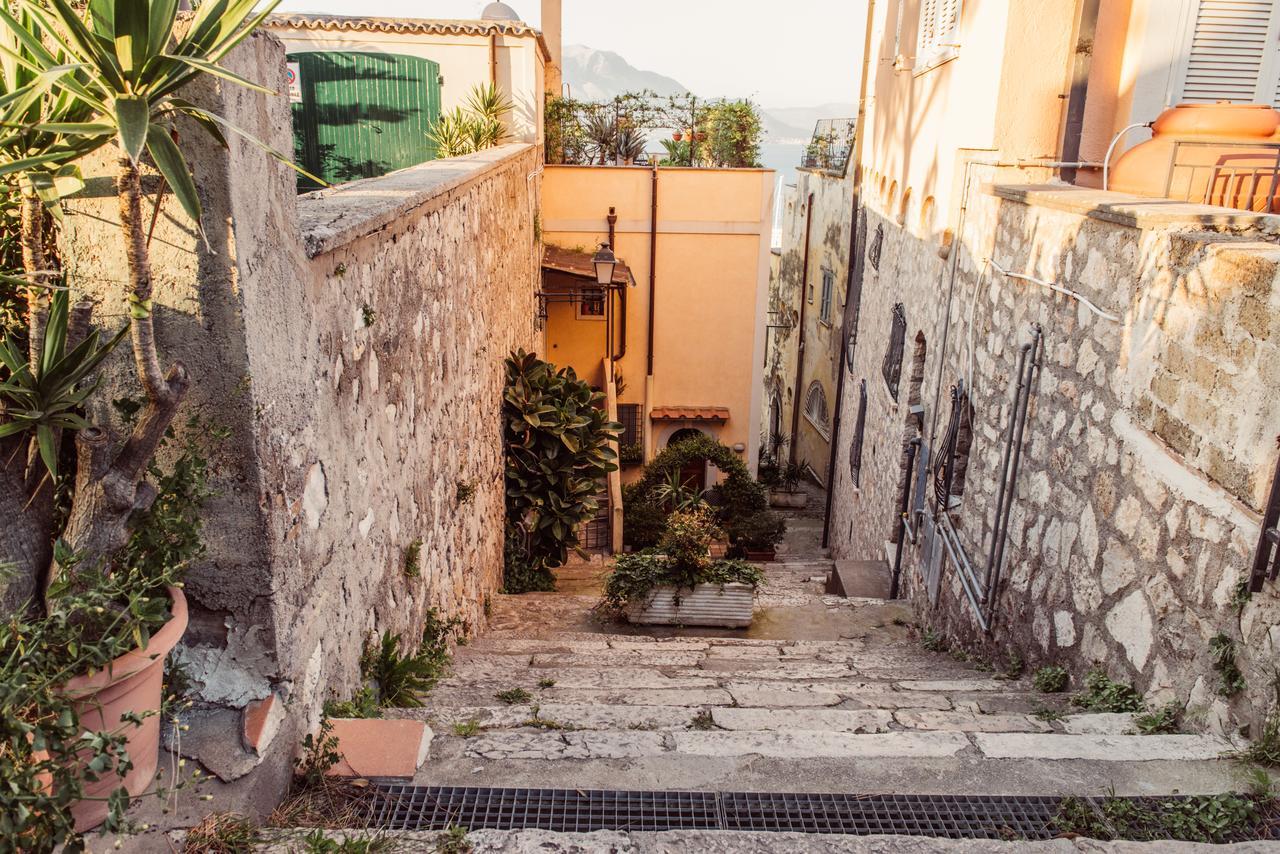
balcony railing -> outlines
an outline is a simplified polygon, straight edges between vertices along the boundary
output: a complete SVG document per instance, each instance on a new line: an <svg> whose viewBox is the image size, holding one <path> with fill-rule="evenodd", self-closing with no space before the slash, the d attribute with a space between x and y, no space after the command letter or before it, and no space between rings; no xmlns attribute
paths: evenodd
<svg viewBox="0 0 1280 854"><path fill-rule="evenodd" d="M845 171L851 154L855 130L855 120L851 118L821 119L816 124L813 136L802 157L801 167L843 175Z"/></svg>
<svg viewBox="0 0 1280 854"><path fill-rule="evenodd" d="M1251 142L1237 143L1216 141L1206 142L1178 140L1171 147L1164 194L1166 198L1267 214L1280 212L1280 144Z"/></svg>

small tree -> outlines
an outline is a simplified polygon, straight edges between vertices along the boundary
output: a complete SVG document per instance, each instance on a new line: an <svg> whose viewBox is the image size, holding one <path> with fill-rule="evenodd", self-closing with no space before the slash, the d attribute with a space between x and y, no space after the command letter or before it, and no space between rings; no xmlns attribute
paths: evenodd
<svg viewBox="0 0 1280 854"><path fill-rule="evenodd" d="M522 350L512 354L506 361L507 381L503 405L507 536L505 586L508 592L554 589L553 568L563 565L571 549L579 547L578 526L596 514L602 477L617 469L616 454L610 446L622 432L622 425L609 421L601 404L604 396L579 379L571 368L560 369Z"/></svg>
<svg viewBox="0 0 1280 854"><path fill-rule="evenodd" d="M761 118L755 106L748 100L719 102L712 107L708 114L707 148L712 165L718 167L741 168L760 168L760 154Z"/></svg>
<svg viewBox="0 0 1280 854"><path fill-rule="evenodd" d="M33 481L30 464L19 481L8 472L4 486L17 483L22 494L39 498L40 485L57 478L56 463L64 433L75 432L77 466L71 502L62 537L77 566L96 571L109 569L113 555L127 542L130 520L153 503L157 489L146 481L148 467L192 381L181 362L164 367L156 345L148 232L142 209L144 156L158 171L188 217L200 227L201 208L191 170L176 143L175 121L186 116L225 146L224 131L238 132L283 161L283 157L220 118L177 94L189 83L205 74L268 93L218 63L274 9L275 1L256 9L259 0L223 0L201 4L181 34L177 31L177 0L92 0L82 14L65 0L18 0L19 16L0 7L0 25L12 47L3 54L33 79L26 87L0 95L0 108L22 103L35 88L43 105L36 113L27 112L15 131L30 135L28 156L0 160L0 177L11 176L24 188L23 255L30 285L31 346L41 347L45 276L34 197L48 204L70 189L76 176L61 167L70 159L111 143L117 148L116 187L127 266L126 302L135 371L147 403L127 436L117 436L108 424L75 423L73 432L37 418L13 419L14 396L0 387L5 409L0 411L0 435L17 442L32 434L50 476ZM22 528L35 533L19 539L0 535L0 564L12 564L19 587L31 588L31 579L43 578L46 587L65 569L56 560L50 569L48 537L52 532L52 501L31 501L22 512ZM64 394L77 395L84 390L79 383L63 387ZM88 313L79 318L87 335Z"/></svg>

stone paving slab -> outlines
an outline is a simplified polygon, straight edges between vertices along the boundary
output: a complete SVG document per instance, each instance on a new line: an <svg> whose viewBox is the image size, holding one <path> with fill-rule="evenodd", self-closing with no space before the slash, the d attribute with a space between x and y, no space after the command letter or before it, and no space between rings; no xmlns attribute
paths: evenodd
<svg viewBox="0 0 1280 854"><path fill-rule="evenodd" d="M1136 762L1159 760L1216 760L1232 748L1231 743L1220 737L1208 735L1094 735L1005 733L1001 734L979 734L974 735L975 742L984 755L990 758L1058 760L1071 759Z"/></svg>
<svg viewBox="0 0 1280 854"><path fill-rule="evenodd" d="M895 732L867 735L839 732L709 732L691 731L672 733L676 752L688 756L737 756L756 755L790 759L813 758L939 758L952 756L971 747L969 740L960 733L934 732Z"/></svg>
<svg viewBox="0 0 1280 854"><path fill-rule="evenodd" d="M898 709L893 715L897 723L909 729L950 730L961 732L1051 732L1052 728L1048 723L1028 715L1012 714L978 714L967 711L945 711L921 709Z"/></svg>
<svg viewBox="0 0 1280 854"><path fill-rule="evenodd" d="M659 667L677 666L694 668L703 658L703 653L696 651L669 650L664 646L648 645L642 649L615 649L579 654L557 653L533 656L530 665L534 668L580 668L585 667L596 668L604 666Z"/></svg>
<svg viewBox="0 0 1280 854"><path fill-rule="evenodd" d="M907 680L896 682L897 687L903 690L909 690L929 692L1000 692L1019 687L1018 683L1006 680L990 679L970 679L936 680Z"/></svg>
<svg viewBox="0 0 1280 854"><path fill-rule="evenodd" d="M1066 732L1074 734L1115 735L1131 734L1135 732L1134 715L1130 713L1091 713L1068 715L1058 722Z"/></svg>
<svg viewBox="0 0 1280 854"><path fill-rule="evenodd" d="M803 709L781 709L735 708L712 708L712 719L721 729L754 731L767 730L802 731L806 730L863 733L887 732L894 721L893 713L885 710Z"/></svg>
<svg viewBox="0 0 1280 854"><path fill-rule="evenodd" d="M559 687L638 689L684 688L699 688L716 687L717 681L704 675L690 675L674 676L652 669L620 666L601 669L577 668L548 668L517 670L510 668L477 668L464 665L454 669L452 675L439 684L447 688L484 682L506 688L519 686L532 687L524 684L550 678Z"/></svg>

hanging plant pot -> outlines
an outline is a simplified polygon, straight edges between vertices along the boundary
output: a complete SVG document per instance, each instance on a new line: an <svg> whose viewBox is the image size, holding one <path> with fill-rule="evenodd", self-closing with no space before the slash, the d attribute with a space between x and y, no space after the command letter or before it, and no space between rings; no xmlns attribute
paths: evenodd
<svg viewBox="0 0 1280 854"><path fill-rule="evenodd" d="M683 132L677 131L672 133L672 139L677 142L682 141L683 137Z"/></svg>
<svg viewBox="0 0 1280 854"><path fill-rule="evenodd" d="M701 142L706 140L707 134L700 131L693 134L694 141Z"/></svg>
<svg viewBox="0 0 1280 854"><path fill-rule="evenodd" d="M754 588L749 584L730 583L726 584L698 584L691 589L663 586L656 588L645 598L631 605L627 612L627 618L632 624L655 625L707 626L713 627L743 628L751 625L754 607Z"/></svg>
<svg viewBox="0 0 1280 854"><path fill-rule="evenodd" d="M772 547L766 548L757 548L747 547L744 549L747 560L754 562L773 562L776 558L776 549Z"/></svg>
<svg viewBox="0 0 1280 854"><path fill-rule="evenodd" d="M168 590L172 602L170 619L152 635L146 646L123 654L101 670L73 678L63 686L62 692L72 700L82 729L90 731L122 731L132 768L122 779L114 774L105 774L96 782L84 781L85 799L75 804L71 810L78 833L101 825L108 813L107 795L122 786L132 798L143 794L153 782L158 761L161 721L158 711L162 701L164 664L168 655L184 634L188 624L188 609L184 593L174 586ZM122 715L133 713L143 717L141 724L122 723Z"/></svg>

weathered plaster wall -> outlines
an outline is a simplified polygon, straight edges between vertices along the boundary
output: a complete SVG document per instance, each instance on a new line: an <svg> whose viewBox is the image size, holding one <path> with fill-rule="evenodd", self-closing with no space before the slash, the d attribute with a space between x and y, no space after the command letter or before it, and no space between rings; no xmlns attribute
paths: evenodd
<svg viewBox="0 0 1280 854"><path fill-rule="evenodd" d="M191 571L188 589L195 615L183 654L198 685L200 707L182 747L224 778L240 776L260 761L252 747L227 738L246 705L275 695L288 714L273 749L290 756L298 730L315 723L325 698L348 695L359 682L359 657L369 635L390 629L415 644L428 607L480 626L487 596L500 586L503 515L500 416L504 356L514 347L532 348L538 254L534 226L538 189L536 148L515 144L297 198L291 171L238 140L227 153L195 141L189 149L206 209L207 247L180 221L162 215L153 245L163 354L186 361L196 379L185 410L229 426L233 435L216 450L217 497L206 514L209 557ZM120 258L113 200L100 196L73 204L64 251L81 282L105 299L103 315L118 314ZM288 103L231 87L203 85L192 95L282 151L289 143ZM283 48L272 36L256 36L231 56L230 68L247 77L283 91ZM404 550L422 540L419 577L404 574ZM476 487L470 503L461 507L455 495L460 482Z"/></svg>
<svg viewBox="0 0 1280 854"><path fill-rule="evenodd" d="M841 441L832 532L836 555L857 558L881 557L894 522L905 406L891 403L881 373L893 303L903 302L908 320L903 402L915 336L924 335L927 353L922 394L926 443L940 437L949 415L948 388L962 375L971 386L976 413L967 491L952 516L970 560L981 570L988 553L1018 352L1036 322L1044 329L1044 361L1035 377L993 633L980 633L953 567L945 560L938 604L933 607L922 582L923 543L905 548L903 582L926 623L999 656L1014 648L1032 663L1063 662L1078 676L1099 661L1115 676L1134 680L1154 703L1176 698L1214 722L1256 719L1272 697L1265 670L1280 641L1274 585L1238 609L1232 598L1250 563L1259 532L1258 511L1274 468L1280 424L1280 251L1256 229L1274 230L1273 221L1061 187L1044 190L1004 187L972 195L968 224L956 245L958 272L949 318L946 309L948 269L935 241L916 239L884 214L884 199L870 198L868 235L882 225L885 234L879 272L868 266L855 367L849 386L866 377L869 396L860 490L850 484L851 429ZM1220 631L1234 639L1250 689L1232 700L1217 696L1208 643ZM1075 289L1120 321L1099 318L1073 299L996 273L985 260ZM845 400L844 423L855 422L857 395Z"/></svg>

